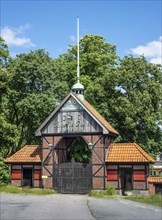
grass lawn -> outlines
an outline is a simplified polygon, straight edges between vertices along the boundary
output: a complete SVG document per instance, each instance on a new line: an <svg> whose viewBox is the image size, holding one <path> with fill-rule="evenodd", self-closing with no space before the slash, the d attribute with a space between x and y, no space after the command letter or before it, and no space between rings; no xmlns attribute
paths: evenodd
<svg viewBox="0 0 162 220"><path fill-rule="evenodd" d="M18 187L11 185L8 185L4 186L0 186L0 192L10 193L19 194L23 194L38 195L43 195L56 194L56 191L52 189L48 189L36 188L22 187Z"/></svg>
<svg viewBox="0 0 162 220"><path fill-rule="evenodd" d="M156 194L154 195L144 196L138 195L140 196L135 196L135 195L124 197L124 199L126 199L138 202L145 203L153 205L160 206L162 207L162 194Z"/></svg>

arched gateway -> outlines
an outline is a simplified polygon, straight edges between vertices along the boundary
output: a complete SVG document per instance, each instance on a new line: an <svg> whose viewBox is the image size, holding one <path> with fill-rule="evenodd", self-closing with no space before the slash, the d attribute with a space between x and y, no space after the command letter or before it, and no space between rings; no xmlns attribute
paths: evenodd
<svg viewBox="0 0 162 220"><path fill-rule="evenodd" d="M93 189L104 189L106 186L107 178L107 173L105 163L106 156L108 147L112 140L118 136L118 132L87 102L84 98L84 88L79 82L73 86L72 91L51 114L38 129L36 132L36 136L40 136L42 139L42 183L44 188L53 187L58 191L64 193L86 193Z"/></svg>

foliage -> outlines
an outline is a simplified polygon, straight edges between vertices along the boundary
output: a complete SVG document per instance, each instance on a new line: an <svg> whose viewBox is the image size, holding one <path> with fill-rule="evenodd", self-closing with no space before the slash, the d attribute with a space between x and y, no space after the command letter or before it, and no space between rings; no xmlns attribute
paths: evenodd
<svg viewBox="0 0 162 220"><path fill-rule="evenodd" d="M53 71L53 62L48 53L43 50L39 50L35 51L32 51L28 54L23 54L19 55L14 59L9 59L7 66L7 71L10 73L8 78L6 80L7 88L2 97L1 108L2 110L0 119L1 121L0 133L2 138L1 141L1 146L8 149L7 155L9 155L20 149L23 145L28 144L32 144L39 143L40 140L36 139L34 134L36 130L54 108L56 104L59 91L60 89L62 92L63 84L57 83L59 79L56 80L56 77ZM66 90L66 86L64 86L63 95Z"/></svg>
<svg viewBox="0 0 162 220"><path fill-rule="evenodd" d="M3 38L0 36L0 66L3 67L6 65L7 59L9 55L8 47Z"/></svg>
<svg viewBox="0 0 162 220"><path fill-rule="evenodd" d="M115 116L115 120L121 122L118 124L118 128L121 134L121 141L132 142L136 142L142 146L147 152L154 153L159 152L162 148L162 131L160 127L162 118L161 112L162 94L162 76L160 66L148 63L144 57L136 58L131 57L133 56L128 56L120 61L120 64L117 70L118 78L118 82L117 86L120 94L115 101L114 106L118 105L118 108L113 107L113 111Z"/></svg>
<svg viewBox="0 0 162 220"><path fill-rule="evenodd" d="M136 142L144 148L145 150L153 155L162 151L162 110L161 106L162 100L162 72L161 66L149 63L144 57L135 58L132 56L127 56L122 59L118 58L116 54L116 46L109 43L101 36L89 34L84 36L80 41L80 59L81 81L85 88L85 97L108 122L121 133L116 142ZM39 143L39 139L35 138L34 134L36 130L60 101L66 96L75 82L76 84L77 49L76 45L70 45L67 53L61 55L55 59L50 58L47 52L41 49L35 51L31 51L27 54L21 54L13 59L10 58L7 46L2 38L0 38L0 55L1 59L0 72L0 109L1 107L0 120L1 150L3 148L3 158L15 152L26 144L34 144ZM81 158L86 155L83 150ZM80 161L82 160L76 157L76 160ZM85 152L89 154L85 147ZM76 152L71 153L76 155ZM84 158L85 161L89 160Z"/></svg>
<svg viewBox="0 0 162 220"><path fill-rule="evenodd" d="M10 193L19 194L24 194L39 195L43 195L56 194L56 191L52 189L48 189L34 188L24 187L22 188L11 185L6 185L8 186L1 186L0 188L0 192Z"/></svg>
<svg viewBox="0 0 162 220"><path fill-rule="evenodd" d="M120 137L115 141L120 142L135 142L142 146L148 153L155 154L162 150L162 132L161 128L162 116L161 112L162 94L162 75L160 66L148 63L144 57L136 58L130 56L121 59L117 67L112 67L108 69L103 77L98 77L95 81L94 86L88 88L87 97L94 106L105 118L111 124L120 132Z"/></svg>
<svg viewBox="0 0 162 220"><path fill-rule="evenodd" d="M91 158L91 152L88 147L87 143L81 138L76 138L71 145L69 150L68 153L67 157L70 162L72 158L74 158L76 162L85 163L89 163L89 162Z"/></svg>
<svg viewBox="0 0 162 220"><path fill-rule="evenodd" d="M114 194L115 196L115 188L112 186L108 186L106 190L106 194L109 195L113 196Z"/></svg>
<svg viewBox="0 0 162 220"><path fill-rule="evenodd" d="M0 186L2 186L8 184L10 180L9 168L8 167L4 162L4 160L0 154Z"/></svg>
<svg viewBox="0 0 162 220"><path fill-rule="evenodd" d="M123 197L126 199L138 202L145 203L153 205L160 206L162 207L162 194L154 194L156 195L143 196L139 196L141 195L137 196L133 195L131 196Z"/></svg>
<svg viewBox="0 0 162 220"><path fill-rule="evenodd" d="M113 186L109 186L105 189L107 190L92 190L89 194L89 196L99 198L110 198L108 197L113 198L111 197L115 196L116 192L115 194L115 188Z"/></svg>

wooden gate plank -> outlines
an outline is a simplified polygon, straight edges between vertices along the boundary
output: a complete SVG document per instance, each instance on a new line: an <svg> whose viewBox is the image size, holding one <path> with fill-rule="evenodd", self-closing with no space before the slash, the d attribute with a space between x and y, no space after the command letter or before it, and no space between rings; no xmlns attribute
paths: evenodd
<svg viewBox="0 0 162 220"><path fill-rule="evenodd" d="M74 162L69 163L55 164L54 167L53 172L54 170L54 187L58 192L63 193L78 193L82 194L89 193L92 188L92 166L91 164L87 164L79 163L72 161Z"/></svg>

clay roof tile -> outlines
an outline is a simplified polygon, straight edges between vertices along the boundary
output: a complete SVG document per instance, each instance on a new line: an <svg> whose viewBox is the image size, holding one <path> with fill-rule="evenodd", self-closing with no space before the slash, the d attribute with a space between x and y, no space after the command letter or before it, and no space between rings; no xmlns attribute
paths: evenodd
<svg viewBox="0 0 162 220"><path fill-rule="evenodd" d="M111 144L107 154L106 161L107 162L113 162L111 163L118 162L126 162L131 163L136 162L153 163L155 162L153 158L146 153L140 146L135 143L116 143L112 144Z"/></svg>
<svg viewBox="0 0 162 220"><path fill-rule="evenodd" d="M11 156L4 161L7 163L14 163L19 162L17 163L23 162L40 163L41 161L41 149L40 145L27 145L21 149Z"/></svg>

